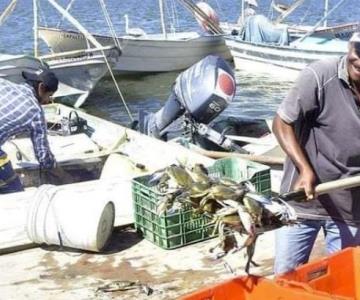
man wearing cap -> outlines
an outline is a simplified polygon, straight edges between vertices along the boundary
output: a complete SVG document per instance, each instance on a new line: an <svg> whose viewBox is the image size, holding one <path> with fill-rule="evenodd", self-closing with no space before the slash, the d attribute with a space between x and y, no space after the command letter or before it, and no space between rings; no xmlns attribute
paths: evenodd
<svg viewBox="0 0 360 300"><path fill-rule="evenodd" d="M255 0L246 0L245 3L246 3L246 7L244 10L244 14L243 14L245 19L250 16L252 16L256 15L256 9L258 6L257 1ZM237 23L240 25L242 25L243 24L242 15L239 16Z"/></svg>
<svg viewBox="0 0 360 300"><path fill-rule="evenodd" d="M47 128L43 110L40 104L45 104L49 103L50 98L58 88L58 80L52 72L45 70L41 70L37 72L23 72L22 74L26 81L26 84L16 84L4 79L0 79L0 193L6 193L22 191L23 187L19 178L15 173L9 160L5 152L1 150L1 146L9 139L17 134L25 132L29 132L33 144L35 155L40 164L40 168L50 168L54 166L55 162L54 157L50 150L47 135Z"/></svg>
<svg viewBox="0 0 360 300"><path fill-rule="evenodd" d="M246 8L244 13L246 18L247 15L248 16L256 15L256 10L258 6L257 1L255 0L247 0L245 1L247 4L247 8Z"/></svg>
<svg viewBox="0 0 360 300"><path fill-rule="evenodd" d="M355 33L350 40L347 56L323 60L312 63L301 72L296 82L280 106L273 122L273 131L288 157L284 166L284 174L281 186L281 193L300 189L304 189L308 201L299 203L291 203L297 211L299 218L299 223L293 226L285 226L276 231L276 249L274 270L276 274L284 273L292 270L299 265L307 262L317 235L320 230L324 232L327 253L332 253L346 247L360 245L360 188L354 188L346 190L337 190L324 195L316 196L313 190L316 184L360 174L360 33Z"/></svg>

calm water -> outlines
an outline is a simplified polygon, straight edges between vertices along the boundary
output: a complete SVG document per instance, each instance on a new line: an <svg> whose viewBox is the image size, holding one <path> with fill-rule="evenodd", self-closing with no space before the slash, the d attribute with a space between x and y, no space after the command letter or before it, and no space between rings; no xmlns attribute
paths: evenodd
<svg viewBox="0 0 360 300"><path fill-rule="evenodd" d="M237 92L234 101L223 114L230 115L253 117L272 117L278 105L291 85L291 82L265 76L255 76L240 72L236 72ZM157 111L169 94L171 86L178 73L167 73L138 76L124 77L118 77L117 80L133 116L137 115L139 107L152 111ZM18 0L18 4L13 13L0 28L0 52L13 53L27 53L32 54L32 0ZM106 0L106 5L117 33L122 34L125 28L123 15L128 13L130 21L130 27L140 27L149 32L160 32L160 26L157 0ZM120 123L127 123L129 119L126 114L120 99L111 80L105 79L98 84L83 109L95 114ZM75 0L70 11L90 32L108 34L109 31L97 0ZM167 1L167 17L173 21L177 28L193 30L199 30L197 24L191 15L178 4L176 0ZM305 4L288 19L296 23L313 24L321 17L323 1L319 0L305 0ZM360 6L359 0L348 0L329 18L328 25L360 20ZM218 12L221 21L233 22L237 20L240 9L241 0L212 0L207 2ZM45 25L66 27L72 29L71 25L61 19L58 14L45 0L41 0L39 12L41 24ZM270 17L272 13L268 10L270 0L258 0L259 6L258 11ZM2 12L10 0L0 0L0 8ZM58 3L64 7L68 4L69 0L59 0ZM330 6L335 5L339 0L330 0ZM288 0L281 0L280 3L288 3L293 2ZM46 51L45 45L41 45L42 51Z"/></svg>

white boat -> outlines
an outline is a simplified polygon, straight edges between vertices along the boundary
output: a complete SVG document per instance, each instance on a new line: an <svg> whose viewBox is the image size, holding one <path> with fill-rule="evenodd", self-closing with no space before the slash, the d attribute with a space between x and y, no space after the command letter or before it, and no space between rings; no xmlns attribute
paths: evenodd
<svg viewBox="0 0 360 300"><path fill-rule="evenodd" d="M62 97L61 92L57 93L63 103L69 104L75 107L80 107L84 102L98 81L109 72L111 72L111 68L118 59L121 53L114 45L104 47L95 39L91 35L86 29L54 0L48 0L49 3L65 18L71 23L90 40L94 47L90 49L78 51L61 51L60 53L43 55L39 55L38 46L38 11L37 0L33 0L34 22L34 50L35 56L41 60L46 62L51 70L56 74L62 84L66 94L68 94L69 86L75 96L69 97Z"/></svg>
<svg viewBox="0 0 360 300"><path fill-rule="evenodd" d="M61 180L58 184L70 183L82 180L79 176L88 176L87 179L96 179L99 175L106 157L112 153L120 153L128 160L144 165L149 172L173 163L176 156L179 160L190 159L186 156L192 156L191 161L202 156L187 150L179 145L167 143L147 136L125 127L88 114L80 110L60 104L51 104L43 106L48 126L48 133L50 147L55 156L58 166L69 170L68 177L60 178ZM35 157L30 137L22 136L13 139L5 143L2 148L10 157L14 170L23 178L25 186L37 186L42 183L39 171L39 165ZM212 160L203 158L203 162ZM149 153L148 149L152 149L153 153Z"/></svg>
<svg viewBox="0 0 360 300"><path fill-rule="evenodd" d="M289 79L297 75L299 71L303 69L308 64L316 60L344 55L347 51L347 42L334 39L330 40L318 37L309 37L300 43L295 41L285 46L280 46L263 43L255 43L244 41L236 37L230 36L225 38L226 44L229 48L234 60L235 68L255 73L268 73L285 76Z"/></svg>
<svg viewBox="0 0 360 300"><path fill-rule="evenodd" d="M287 25L289 34L293 38L300 37L312 30L314 30L312 36L331 38L336 38L348 40L354 32L358 30L360 22L356 21L332 25L328 25L327 16L323 21L321 25L314 27L313 25L299 24L294 24L285 22L286 18L293 13L296 9L304 4L305 0L295 0L289 5L280 4L273 0L271 3L269 12L264 15L274 15L274 11L281 14L276 17L271 19L272 25L282 27ZM241 32L242 30L243 16L239 16L238 23L226 22L221 22L220 27L226 34L230 34L233 32ZM329 7L329 0L324 0L324 16L327 15ZM243 3L242 12L244 9L244 1Z"/></svg>
<svg viewBox="0 0 360 300"><path fill-rule="evenodd" d="M20 177L26 189L24 192L0 196L10 199L22 198L22 206L19 210L15 203L14 209L18 211L21 216L26 213L27 208L37 187L44 184L52 184L61 185L61 190L73 193L73 197L78 197L79 193L98 193L102 191L102 197L106 197L114 203L116 211L115 226L132 223L133 219L132 190L131 178L148 174L172 164L181 162L191 165L201 163L208 167L214 160L196 153L175 143L167 143L122 126L88 114L61 104L44 105L45 117L48 123L48 132L50 147L55 156L58 167L50 172L41 171L33 151L33 147L29 137L18 137L5 143L2 148L8 155L16 172ZM6 229L0 231L0 253L8 247L12 248L21 243L29 244L22 222L27 219L20 218L20 224L10 216L9 223L3 218L0 227L6 223ZM11 231L13 228L18 236L7 235L7 230ZM107 158L112 153L112 159L104 165Z"/></svg>
<svg viewBox="0 0 360 300"><path fill-rule="evenodd" d="M149 34L138 28L129 29L127 25L125 35L116 37L115 43L121 44L122 54L114 69L117 73L148 72L161 72L183 70L210 54L216 54L222 56L227 59L232 58L226 46L224 40L223 35L203 35L196 32L166 32L163 15L163 0L159 0L162 24L162 33L156 34ZM39 35L54 53L83 49L88 49L91 45L85 36L81 32L39 26ZM103 45L114 45L114 36L98 35L92 35Z"/></svg>
<svg viewBox="0 0 360 300"><path fill-rule="evenodd" d="M193 152L193 158L188 158L190 151L181 146L182 140L176 139L172 142L166 143L125 127L88 114L80 110L60 104L43 105L48 126L50 147L55 156L58 166L66 170L66 176L55 178L50 178L54 183L59 184L71 183L84 180L97 179L103 167L105 159L112 153L121 153L126 160L146 166L147 171L153 171L172 163L175 156L181 161L195 162L197 158L204 162L213 161L204 157L221 158L231 154L225 152L207 151L193 146L189 149L200 151L201 156ZM281 161L284 156L269 128L270 124L267 120L246 120L239 120L241 130L234 135L229 136L251 154L235 154L245 159L251 159L261 163L268 163L273 165L273 170L278 170L282 168ZM42 175L39 171L39 165L35 156L30 138L25 136L14 138L6 143L2 148L10 157L14 170L20 175L26 187L39 185L45 183ZM274 191L278 190L280 172L274 172L272 182ZM147 149L152 149L151 154ZM138 169L140 174L143 170ZM190 143L186 143L187 148Z"/></svg>
<svg viewBox="0 0 360 300"><path fill-rule="evenodd" d="M118 60L121 53L117 47L113 46L106 46L108 47L97 48L81 51L77 53L69 52L68 53L64 52L53 55L54 54L39 56L38 58L49 66L49 69L55 73L60 82L60 87L54 97L59 99L58 101L78 108L83 104L100 79L107 75L110 67L114 66Z"/></svg>
<svg viewBox="0 0 360 300"><path fill-rule="evenodd" d="M297 75L300 70L313 61L326 58L343 55L347 52L348 42L336 38L332 35L320 34L315 32L319 27L328 17L333 12L345 1L343 0L338 3L329 11L325 15L317 24L306 31L304 29L302 34L292 32L289 38L289 42L282 44L273 42L261 41L255 41L250 37L243 37L243 35L230 35L225 37L226 43L233 57L236 68L252 72L270 73L291 78ZM260 16L253 16L249 18L262 17ZM267 23L271 26L271 22Z"/></svg>
<svg viewBox="0 0 360 300"><path fill-rule="evenodd" d="M72 53L60 53L54 56L50 55L35 57L28 55L20 55L0 54L0 77L7 79L16 83L22 83L25 79L21 76L22 71L35 71L41 69L49 69L55 73L59 80L59 87L54 96L57 102L61 102L76 107L80 107L86 99L99 80L108 73L108 67L103 56L105 55L108 62L112 64L119 58L119 51L115 46L111 46L100 49L91 49L88 51L80 51L76 54Z"/></svg>
<svg viewBox="0 0 360 300"><path fill-rule="evenodd" d="M60 83L59 88L54 96L57 100L76 107L80 107L99 80L108 73L109 69L118 58L121 52L114 46L103 47L95 42L97 47L92 49L86 50L67 52L63 52L55 54L41 55L38 52L37 39L37 8L36 1L34 1L34 56L26 55L22 55L0 54L0 76L15 82L19 83L24 81L21 74L23 70L33 71L46 68L54 72L58 78ZM0 18L2 24L14 8L17 0L13 0L4 11ZM79 24L75 24L86 34L86 30ZM71 20L72 16L65 16Z"/></svg>
<svg viewBox="0 0 360 300"><path fill-rule="evenodd" d="M122 54L118 61L113 68L116 73L156 72L162 72L182 70L187 68L211 53L222 56L228 60L231 56L225 44L223 36L209 36L201 35L196 32L178 32L176 33L168 33L165 40L163 34L149 34L140 37L126 36L117 37L118 42L122 45ZM39 35L47 44L54 53L79 49L86 49L88 44L86 38L79 32L61 29L51 28L39 27ZM110 45L114 44L113 38L108 36L93 35L102 45Z"/></svg>
<svg viewBox="0 0 360 300"><path fill-rule="evenodd" d="M61 240L68 239L63 224L56 219L57 225L52 227L48 225L52 219L43 217L50 215L53 211L58 212L52 204L60 201L74 204L69 206L68 221L77 216L73 231L83 228L83 233L92 229L94 218L84 226L82 216L88 214L97 203L110 200L115 206L115 226L123 226L114 231L104 254L78 251L74 252L69 248L46 246L39 247L27 235L30 206L34 211L34 200L38 200L40 188L28 188L24 192L1 195L0 224L0 251L3 267L11 265L13 272L2 272L3 294L10 298L23 299L36 290L36 299L47 297L49 280L32 280L42 276L51 276L50 288L54 278L61 277L60 283L66 285L66 289L59 289L56 281L52 295L61 297L65 295L70 298L74 296L85 299L103 297L100 288L107 284L121 288L122 278L115 278L107 271L118 270L125 261L131 275L141 282L145 282L154 289L156 299L175 299L206 281L216 282L219 278L228 278L230 274L228 268L224 268L223 263L208 263L214 259L209 252L209 248L217 244L218 240L210 240L169 251L157 247L144 238L138 236L132 227L124 226L134 222L134 210L131 179L137 173L130 173L123 163L119 166L118 161L107 161L106 165L112 167L112 173L98 180L74 183L53 187L56 194L50 194L47 210L39 208L37 218L44 222L36 222L44 235L48 236L58 228L58 242L61 246ZM152 171L180 161L189 163L200 162L206 165L212 164L213 160L195 153L173 143L167 143L154 139L118 125L79 112L79 116L88 120L88 125L95 131L89 138L96 136L98 142L105 146L101 139L109 139L110 144L116 143L115 137L127 136L119 145L118 150L125 161L144 164ZM267 272L271 269L274 240L273 232L267 232L259 237L255 259L261 264L256 270L256 274ZM60 105L51 105L44 108L50 122L69 114L73 109ZM246 259L241 251L234 255L229 256L227 262L238 274L243 271ZM184 236L189 224L186 218L180 232L176 231L172 222L177 223L176 219L172 219L162 230L170 235L174 233ZM138 290L118 291L126 299L142 298ZM154 224L150 212L145 209L141 210L150 229ZM177 275L182 272L188 273L189 269L196 270L196 277ZM182 284L180 288L174 289L173 277L179 278L175 285ZM87 203L80 212L77 203L84 203L85 199ZM19 276L28 280L23 287L24 279L19 283ZM67 280L74 278L74 273L81 281ZM159 287L158 278L162 279L161 290L155 286ZM190 239L199 234L191 231ZM66 149L72 141L68 141L63 144ZM145 277L139 277L139 270L145 273ZM55 263L43 265L48 260ZM76 141L80 141L77 135L73 135ZM89 288L89 280L95 283ZM83 240L86 236L79 236L79 240ZM155 279L149 281L148 274ZM120 265L113 262L120 259ZM125 279L133 278L126 275ZM76 274L86 274L81 277ZM155 233L154 239L159 238ZM185 238L182 243L188 242Z"/></svg>
<svg viewBox="0 0 360 300"><path fill-rule="evenodd" d="M0 77L10 80L16 83L24 82L24 80L21 74L21 70L32 71L37 70L43 68L47 68L46 64L45 64L40 60L32 56L28 55L13 55L1 53L0 56Z"/></svg>

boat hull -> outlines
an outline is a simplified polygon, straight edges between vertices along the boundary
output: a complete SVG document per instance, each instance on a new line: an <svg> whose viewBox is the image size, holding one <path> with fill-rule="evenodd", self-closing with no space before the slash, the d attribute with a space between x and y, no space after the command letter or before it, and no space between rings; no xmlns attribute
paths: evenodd
<svg viewBox="0 0 360 300"><path fill-rule="evenodd" d="M84 102L89 94L100 79L106 75L108 71L108 67L105 61L103 54L99 51L91 54L68 57L70 56L62 57L60 56L56 57L46 56L37 58L27 55L16 55L0 54L0 78L5 78L13 82L18 83L24 82L22 75L22 70L35 71L41 69L48 68L55 73L60 83L58 91L54 95L57 102L61 102L76 107L80 107ZM103 52L111 65L115 62L119 55L119 51L114 48Z"/></svg>
<svg viewBox="0 0 360 300"><path fill-rule="evenodd" d="M167 39L161 34L153 34L140 37L125 36L117 38L122 48L122 54L119 60L114 67L115 73L160 72L175 71L185 69L189 67L209 54L214 54L222 56L226 59L230 59L231 55L225 44L223 36L202 36L194 32L192 33L184 33L168 34ZM55 53L65 51L69 51L90 48L89 44L82 34L74 31L67 31L55 29L43 28L39 28L39 35ZM107 36L93 35L103 45L113 45L114 41L112 37Z"/></svg>
<svg viewBox="0 0 360 300"><path fill-rule="evenodd" d="M300 70L310 63L317 60L344 55L346 52L347 42L342 41L338 44L330 44L326 47L321 44L301 43L297 46L293 44L289 46L278 46L267 44L257 44L240 40L234 37L226 37L226 45L228 46L233 57L236 69L244 70L257 73L268 73L285 76L289 79L296 76Z"/></svg>
<svg viewBox="0 0 360 300"><path fill-rule="evenodd" d="M58 97L61 98L61 103L73 106L78 108L84 103L87 97L96 85L100 79L104 77L108 73L109 69L105 57L110 65L113 66L119 58L119 53L116 48L112 48L103 52L99 50L88 54L63 58L65 59L51 58L47 57L43 59L49 66L49 67L56 75L61 83L64 85L63 90L69 87L72 87L72 93L76 95L66 95L62 96L58 93Z"/></svg>
<svg viewBox="0 0 360 300"><path fill-rule="evenodd" d="M31 56L25 55L16 55L0 54L0 78L4 78L16 83L20 83L24 81L24 79L21 74L22 71L34 71L43 68L47 68L47 65L43 63L39 60Z"/></svg>

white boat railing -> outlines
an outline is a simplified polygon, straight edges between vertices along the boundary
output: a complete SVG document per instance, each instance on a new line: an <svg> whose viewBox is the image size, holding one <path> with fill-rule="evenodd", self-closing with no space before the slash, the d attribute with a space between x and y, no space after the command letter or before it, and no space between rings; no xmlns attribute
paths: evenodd
<svg viewBox="0 0 360 300"><path fill-rule="evenodd" d="M288 16L298 7L306 0L297 0L283 13L277 18L274 22L275 25L280 23Z"/></svg>
<svg viewBox="0 0 360 300"><path fill-rule="evenodd" d="M81 56L84 55L92 54L96 52L101 52L110 50L118 48L115 46L103 46L100 48L96 48L84 49L69 51L58 53L53 53L41 56L38 58L48 60L59 58L63 58L72 57L75 55Z"/></svg>
<svg viewBox="0 0 360 300"><path fill-rule="evenodd" d="M315 24L315 26L300 38L293 43L295 45L302 42L304 40L315 32L318 27L322 25L325 19L326 19L336 10L345 2L345 0L341 0L324 16Z"/></svg>

